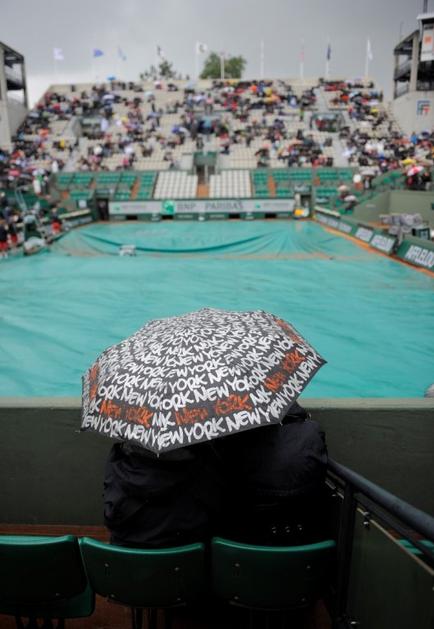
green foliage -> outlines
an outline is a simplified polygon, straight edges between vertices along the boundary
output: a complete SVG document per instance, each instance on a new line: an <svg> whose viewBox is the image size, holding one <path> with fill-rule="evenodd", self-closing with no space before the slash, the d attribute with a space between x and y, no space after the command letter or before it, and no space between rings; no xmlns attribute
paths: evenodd
<svg viewBox="0 0 434 629"><path fill-rule="evenodd" d="M140 79L144 80L161 78L166 79L174 79L182 77L174 68L172 63L165 59L161 59L157 68L155 65L151 65L149 69L140 74Z"/></svg>
<svg viewBox="0 0 434 629"><path fill-rule="evenodd" d="M224 60L224 78L233 79L241 78L246 66L246 60L242 55L230 57ZM204 67L200 76L201 79L219 79L221 76L221 59L219 54L215 52L211 52L208 56L204 63Z"/></svg>
<svg viewBox="0 0 434 629"><path fill-rule="evenodd" d="M176 72L173 67L173 64L165 59L162 59L160 63L159 64L159 73L160 77L167 79L172 79L176 77Z"/></svg>

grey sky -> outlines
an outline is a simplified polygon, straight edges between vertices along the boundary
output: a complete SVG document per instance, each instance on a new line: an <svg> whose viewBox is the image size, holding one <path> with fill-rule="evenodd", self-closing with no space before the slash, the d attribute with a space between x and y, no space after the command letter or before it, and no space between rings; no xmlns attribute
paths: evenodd
<svg viewBox="0 0 434 629"><path fill-rule="evenodd" d="M305 39L305 76L324 75L327 41L330 37L332 49L331 73L348 79L363 75L367 36L371 42L374 59L369 72L383 89L390 95L392 68L392 50L398 39L401 27L404 34L416 28L416 16L422 10L423 0L133 0L0 0L0 40L25 54L32 103L53 82L93 81L97 75L101 80L112 74L127 79L135 79L141 71L156 61L156 44L160 45L168 59L183 73L194 74L195 60L194 47L196 41L204 42L213 50L245 55L247 60L246 77L259 76L260 40L265 42L265 76L270 77L285 77L298 76L301 39ZM65 59L54 67L52 47L62 48ZM94 47L104 51L104 56L93 61L91 52ZM118 44L129 59L122 63L117 56ZM434 9L434 0L429 1L429 10Z"/></svg>

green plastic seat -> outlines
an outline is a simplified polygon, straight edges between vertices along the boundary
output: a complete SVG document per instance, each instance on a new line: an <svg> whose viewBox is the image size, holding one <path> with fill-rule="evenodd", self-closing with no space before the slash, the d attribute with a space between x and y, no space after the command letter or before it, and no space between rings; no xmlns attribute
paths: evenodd
<svg viewBox="0 0 434 629"><path fill-rule="evenodd" d="M97 541L91 538L81 538L80 547L90 584L96 593L132 609L133 628L141 627L143 608L152 609L168 609L193 603L200 599L203 594L206 581L204 545L199 543L178 547L159 549L139 549L115 546ZM149 625L154 624L152 615L149 619Z"/></svg>
<svg viewBox="0 0 434 629"><path fill-rule="evenodd" d="M21 626L20 618L28 618L30 623L36 623L36 619L58 620L58 627L63 627L65 619L88 617L93 613L95 605L95 597L86 577L77 539L73 536L52 537L42 536L0 536L0 614L16 616L17 627Z"/></svg>
<svg viewBox="0 0 434 629"><path fill-rule="evenodd" d="M243 544L220 538L213 538L212 543L212 570L213 592L222 601L254 610L282 611L307 607L317 600L325 590L329 580L331 564L335 548L335 541L329 540L304 546L281 547L259 546Z"/></svg>

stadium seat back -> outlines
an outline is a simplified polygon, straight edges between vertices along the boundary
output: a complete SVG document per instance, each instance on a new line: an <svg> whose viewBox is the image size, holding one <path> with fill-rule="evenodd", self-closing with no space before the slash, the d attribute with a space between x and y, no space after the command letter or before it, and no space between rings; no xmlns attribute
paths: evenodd
<svg viewBox="0 0 434 629"><path fill-rule="evenodd" d="M77 618L91 615L94 608L94 595L89 587L76 538L72 536L53 537L39 536L17 536L0 536L0 613L22 617L39 618Z"/></svg>
<svg viewBox="0 0 434 629"><path fill-rule="evenodd" d="M146 550L115 546L97 541L90 538L82 538L79 543L90 583L95 592L100 595L133 608L164 608L191 603L198 599L203 591L206 579L204 546L200 544L193 544L186 546L154 550Z"/></svg>
<svg viewBox="0 0 434 629"><path fill-rule="evenodd" d="M329 540L309 545L288 547L277 547L246 545L215 537L212 542L212 570L213 590L218 598L231 604L257 610L288 610L306 607L319 598L328 580L331 564L336 542Z"/></svg>

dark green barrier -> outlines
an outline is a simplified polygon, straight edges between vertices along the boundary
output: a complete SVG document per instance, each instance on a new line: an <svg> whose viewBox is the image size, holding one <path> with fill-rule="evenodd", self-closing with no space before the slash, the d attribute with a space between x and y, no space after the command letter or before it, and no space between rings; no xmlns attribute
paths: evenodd
<svg viewBox="0 0 434 629"><path fill-rule="evenodd" d="M376 230L367 224L363 224L347 218L343 218L336 212L326 210L317 208L315 211L315 219L322 224L342 232L352 235L359 240L368 244L372 247L388 255L392 254L396 245L397 238L382 231ZM429 270L434 270L434 243L419 238L407 237L399 247L396 256L405 261Z"/></svg>
<svg viewBox="0 0 434 629"><path fill-rule="evenodd" d="M373 235L370 241L370 246L388 255L392 255L396 241L396 237L381 231L375 230Z"/></svg>
<svg viewBox="0 0 434 629"><path fill-rule="evenodd" d="M0 407L0 427L2 436L0 450L0 471L1 485L0 522L8 523L61 524L100 524L102 520L102 487L104 463L112 443L110 439L91 433L79 433L80 400L76 398L47 398L11 399L3 398ZM305 399L304 404L326 431L330 456L419 508L434 514L434 477L432 473L432 444L434 440L434 399L333 399L321 400Z"/></svg>
<svg viewBox="0 0 434 629"><path fill-rule="evenodd" d="M434 270L434 244L430 241L412 237L406 237L400 246L397 252L397 257L405 261L429 270Z"/></svg>
<svg viewBox="0 0 434 629"><path fill-rule="evenodd" d="M316 209L315 212L315 217L317 221L327 226L347 234L350 235L355 235L357 228L357 224L352 220L348 218L343 218L338 212Z"/></svg>

